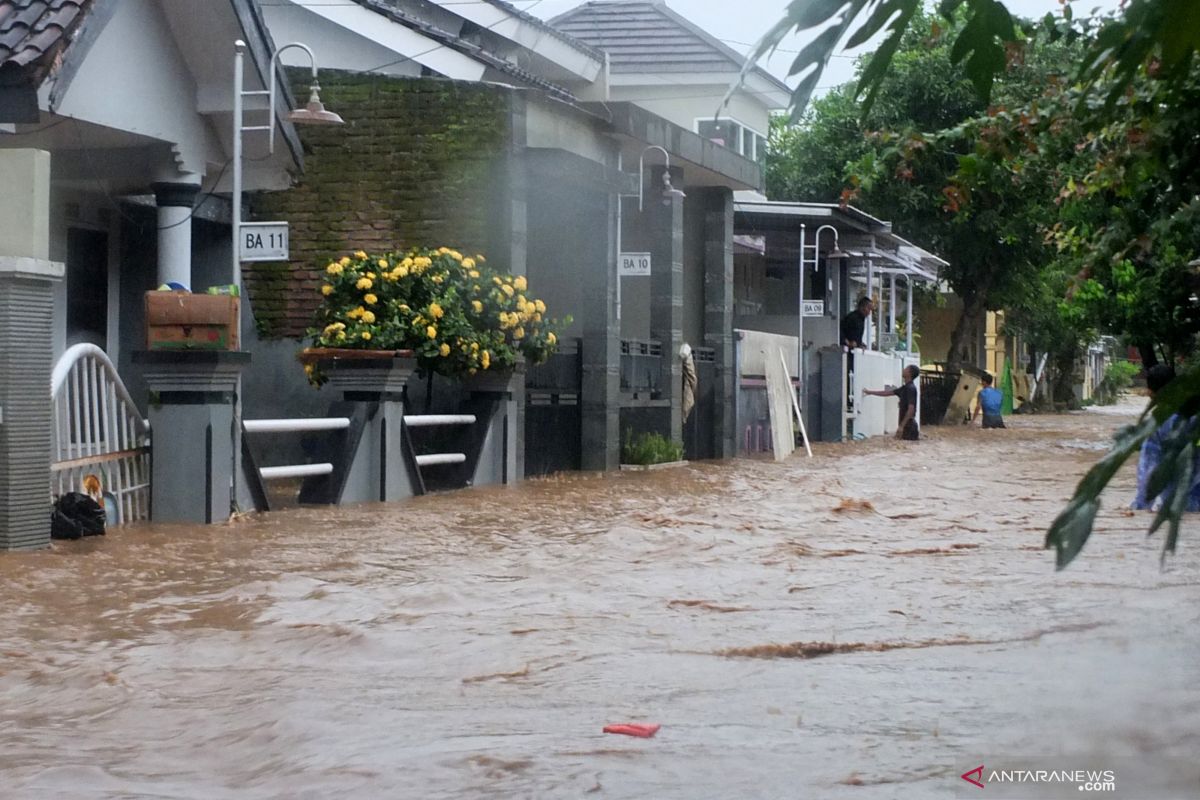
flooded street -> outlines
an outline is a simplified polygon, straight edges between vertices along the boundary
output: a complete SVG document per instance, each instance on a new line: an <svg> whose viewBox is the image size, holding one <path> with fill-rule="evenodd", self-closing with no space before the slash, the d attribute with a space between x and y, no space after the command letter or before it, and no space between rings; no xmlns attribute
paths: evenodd
<svg viewBox="0 0 1200 800"><path fill-rule="evenodd" d="M813 461L708 463L652 474L574 475L497 489L423 498L405 505L288 511L207 529L158 527L120 530L104 538L0 557L0 797L9 798L802 798L913 798L970 796L960 774L981 764L1051 756L1064 768L1084 761L1116 770L1118 791L1101 797L1200 797L1200 523L1186 522L1179 553L1160 568L1161 537L1145 538L1148 517L1121 512L1134 493L1128 467L1107 499L1097 533L1076 564L1060 574L1042 543L1048 524L1125 415L1013 417L1010 431L932 429L918 446L887 440L820 446ZM653 740L604 735L604 724L661 722ZM1028 797L1081 796L1042 786Z"/></svg>

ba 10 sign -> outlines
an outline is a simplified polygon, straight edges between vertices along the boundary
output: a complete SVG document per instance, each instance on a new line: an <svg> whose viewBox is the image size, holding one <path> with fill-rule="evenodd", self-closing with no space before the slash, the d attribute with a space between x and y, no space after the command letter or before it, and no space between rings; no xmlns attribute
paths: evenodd
<svg viewBox="0 0 1200 800"><path fill-rule="evenodd" d="M244 222L239 225L239 259L244 262L285 261L289 259L288 222Z"/></svg>
<svg viewBox="0 0 1200 800"><path fill-rule="evenodd" d="M624 277L642 277L651 275L651 253L621 253L619 257L619 276Z"/></svg>

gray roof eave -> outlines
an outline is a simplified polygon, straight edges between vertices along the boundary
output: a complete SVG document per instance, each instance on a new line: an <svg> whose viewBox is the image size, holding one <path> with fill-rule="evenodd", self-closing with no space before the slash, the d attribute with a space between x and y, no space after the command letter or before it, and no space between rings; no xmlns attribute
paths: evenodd
<svg viewBox="0 0 1200 800"><path fill-rule="evenodd" d="M672 157L705 169L726 179L729 187L738 190L756 190L761 188L763 179L762 170L758 163L664 119L631 102L584 102L581 106L607 122L612 132L645 144L663 147Z"/></svg>

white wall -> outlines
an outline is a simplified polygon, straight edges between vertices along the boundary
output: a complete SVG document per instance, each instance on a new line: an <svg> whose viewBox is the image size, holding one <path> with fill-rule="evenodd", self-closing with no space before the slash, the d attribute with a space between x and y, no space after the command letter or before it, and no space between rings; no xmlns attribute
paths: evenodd
<svg viewBox="0 0 1200 800"><path fill-rule="evenodd" d="M263 12L272 37L277 44L296 41L310 43L321 67L353 71L370 71L393 76L420 77L422 65L412 60L404 60L399 63L394 63L400 58L395 51L371 41L326 20L311 11L297 5L283 4L263 4ZM280 59L288 66L310 66L307 57L299 48L281 54ZM393 24L379 16L380 26Z"/></svg>
<svg viewBox="0 0 1200 800"><path fill-rule="evenodd" d="M205 118L197 112L197 88L158 5L150 0L122 0L113 17L100 34L58 107L58 113L120 130L142 135L175 145L178 171L204 175L208 164L225 162L223 150ZM169 168L162 179L172 178Z"/></svg>
<svg viewBox="0 0 1200 800"><path fill-rule="evenodd" d="M767 108L751 96L740 92L734 95L725 109L720 108L729 84L665 84L630 86L614 85L611 89L612 100L633 102L679 126L694 132L697 119L711 119L717 116L731 118L764 137L769 134L769 113Z"/></svg>

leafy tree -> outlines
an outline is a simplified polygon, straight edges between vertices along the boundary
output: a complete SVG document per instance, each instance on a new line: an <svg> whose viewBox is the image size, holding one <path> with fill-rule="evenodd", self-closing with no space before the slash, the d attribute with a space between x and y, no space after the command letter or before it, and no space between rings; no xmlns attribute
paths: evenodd
<svg viewBox="0 0 1200 800"><path fill-rule="evenodd" d="M1036 281L1039 266L1049 256L1041 231L1048 212L1045 203L1032 202L1028 189L1002 164L975 156L988 130L986 125L970 126L972 120L988 120L988 110L962 68L953 62L952 31L922 13L905 34L886 78L879 84L876 103L865 112L848 86L814 102L795 127L776 127L768 170L768 187L774 197L786 199L842 198L894 222L900 233L934 249L950 262L941 275L963 301L963 311L953 331L948 359L957 363L971 332L985 312L1019 304ZM1045 43L1011 71L999 93L1018 102L1059 73L1066 45ZM925 132L945 130L952 133L936 138Z"/></svg>
<svg viewBox="0 0 1200 800"><path fill-rule="evenodd" d="M1200 97L1196 54L1200 47L1200 19L1191 0L1128 0L1121 14L1073 23L1070 5L1064 5L1062 20L1049 15L1038 25L1016 22L1001 0L943 0L938 9L949 21L962 14L949 54L986 102L992 99L997 83L1025 53L1034 34L1084 43L1084 56L1074 60L1073 80L1051 87L1050 97L1027 99L1016 112L1000 111L994 124L977 119L940 137L915 137L905 145L910 152L936 151L966 137L978 144L946 186L948 204L970 205L979 186L995 186L994 171L1007 169L1014 177L1040 171L1058 191L1056 224L1051 227L1057 267L1080 266L1074 284L1067 289L1063 320L1080 324L1092 319L1131 335L1157 340L1168 357L1187 352L1195 340L1197 275L1188 265L1198 251L1196 120L1191 117ZM1200 426L1200 370L1194 366L1158 395L1152 409L1118 435L1113 450L1089 472L1047 535L1047 546L1056 548L1061 569L1081 551L1092 531L1102 490L1143 441L1175 414L1183 419L1163 441L1163 459L1152 477L1151 494L1162 492L1163 503L1150 532L1168 526L1164 552L1174 551L1194 469ZM883 32L885 42L863 66L852 96L864 98L863 115L870 113L882 95L905 37L919 20L922 0L793 0L785 16L759 43L754 56L769 53L793 30L824 29L796 58L791 73L803 76L794 96L794 112L802 112L839 42L855 48ZM1074 136L1072 152L1060 148ZM1034 157L1020 156L1022 142Z"/></svg>

